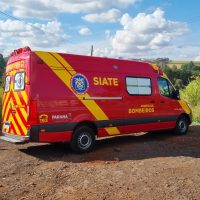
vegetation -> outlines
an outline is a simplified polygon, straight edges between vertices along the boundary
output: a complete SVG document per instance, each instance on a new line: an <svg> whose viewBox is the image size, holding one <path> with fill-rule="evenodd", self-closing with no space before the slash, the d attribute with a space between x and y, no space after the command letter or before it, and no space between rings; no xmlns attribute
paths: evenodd
<svg viewBox="0 0 200 200"><path fill-rule="evenodd" d="M186 100L189 104L193 112L193 120L197 122L200 122L200 66L196 66L193 62L188 62L190 63L183 63L180 68L177 68L175 64L172 67L164 66L163 70L167 75L177 89L180 89L181 97L182 99Z"/></svg>
<svg viewBox="0 0 200 200"><path fill-rule="evenodd" d="M2 85L4 70L5 72L6 62L8 60L3 58L3 55L0 54L0 85ZM2 87L0 87L0 129L1 127L1 119L2 113L1 115L2 111L2 106L1 101L2 103Z"/></svg>
<svg viewBox="0 0 200 200"><path fill-rule="evenodd" d="M198 76L195 80L191 81L187 87L181 91L181 98L187 101L192 109L193 113L193 120L197 122L200 122L200 76Z"/></svg>
<svg viewBox="0 0 200 200"><path fill-rule="evenodd" d="M182 89L184 88L193 80L200 74L200 66L196 66L193 62L188 62L190 63L186 63L182 64L181 68L179 69L175 66L177 65L173 65L171 68L166 65L164 66L163 70L175 86L178 89Z"/></svg>
<svg viewBox="0 0 200 200"><path fill-rule="evenodd" d="M4 56L1 54L0 55L0 84L2 84L3 75L5 70L6 63L6 59L2 57Z"/></svg>

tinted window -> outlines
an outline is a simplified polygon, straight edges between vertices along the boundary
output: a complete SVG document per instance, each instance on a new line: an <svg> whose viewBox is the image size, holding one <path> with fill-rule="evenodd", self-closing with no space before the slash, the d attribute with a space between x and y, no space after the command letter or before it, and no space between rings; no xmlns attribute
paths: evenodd
<svg viewBox="0 0 200 200"><path fill-rule="evenodd" d="M128 93L132 95L151 95L151 82L150 78L145 78L131 77L127 77L126 80L126 84Z"/></svg>
<svg viewBox="0 0 200 200"><path fill-rule="evenodd" d="M161 96L162 95L168 97L173 97L173 94L175 90L171 83L166 79L159 77L158 79L158 83Z"/></svg>

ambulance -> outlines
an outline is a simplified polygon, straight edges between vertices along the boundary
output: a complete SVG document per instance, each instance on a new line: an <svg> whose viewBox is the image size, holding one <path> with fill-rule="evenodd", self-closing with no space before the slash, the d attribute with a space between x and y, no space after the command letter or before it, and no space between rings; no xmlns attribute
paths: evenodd
<svg viewBox="0 0 200 200"><path fill-rule="evenodd" d="M6 69L3 87L2 112L2 134L0 139L14 143L37 142L45 143L64 142L70 142L72 148L75 152L82 153L90 151L93 147L97 138L142 132L148 132L168 129L179 135L186 134L191 121L191 110L185 101L181 100L178 92L171 83L165 74L157 66L148 63L131 60L126 60L67 54L62 53L38 51L32 51L28 46L14 51L9 58Z"/></svg>

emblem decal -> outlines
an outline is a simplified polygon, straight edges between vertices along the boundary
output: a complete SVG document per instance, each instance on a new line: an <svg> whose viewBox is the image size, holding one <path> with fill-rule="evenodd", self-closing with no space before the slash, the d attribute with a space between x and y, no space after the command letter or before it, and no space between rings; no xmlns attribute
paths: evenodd
<svg viewBox="0 0 200 200"><path fill-rule="evenodd" d="M39 115L39 122L42 123L48 123L49 119L48 121L48 115L44 114L40 114L42 115Z"/></svg>
<svg viewBox="0 0 200 200"><path fill-rule="evenodd" d="M85 94L87 91L89 87L89 83L87 79L84 75L80 74L75 74L71 79L71 86L76 93L80 95Z"/></svg>

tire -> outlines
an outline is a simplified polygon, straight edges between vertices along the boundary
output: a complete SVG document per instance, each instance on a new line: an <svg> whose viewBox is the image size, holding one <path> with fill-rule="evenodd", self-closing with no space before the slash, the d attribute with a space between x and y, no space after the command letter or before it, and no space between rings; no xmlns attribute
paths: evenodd
<svg viewBox="0 0 200 200"><path fill-rule="evenodd" d="M187 132L189 127L189 123L188 119L184 116L183 115L179 117L177 121L175 131L174 131L176 135L185 135Z"/></svg>
<svg viewBox="0 0 200 200"><path fill-rule="evenodd" d="M70 145L72 150L77 153L83 153L88 152L94 147L95 141L95 134L93 129L87 126L81 126L77 128L76 128L74 132L72 140Z"/></svg>

